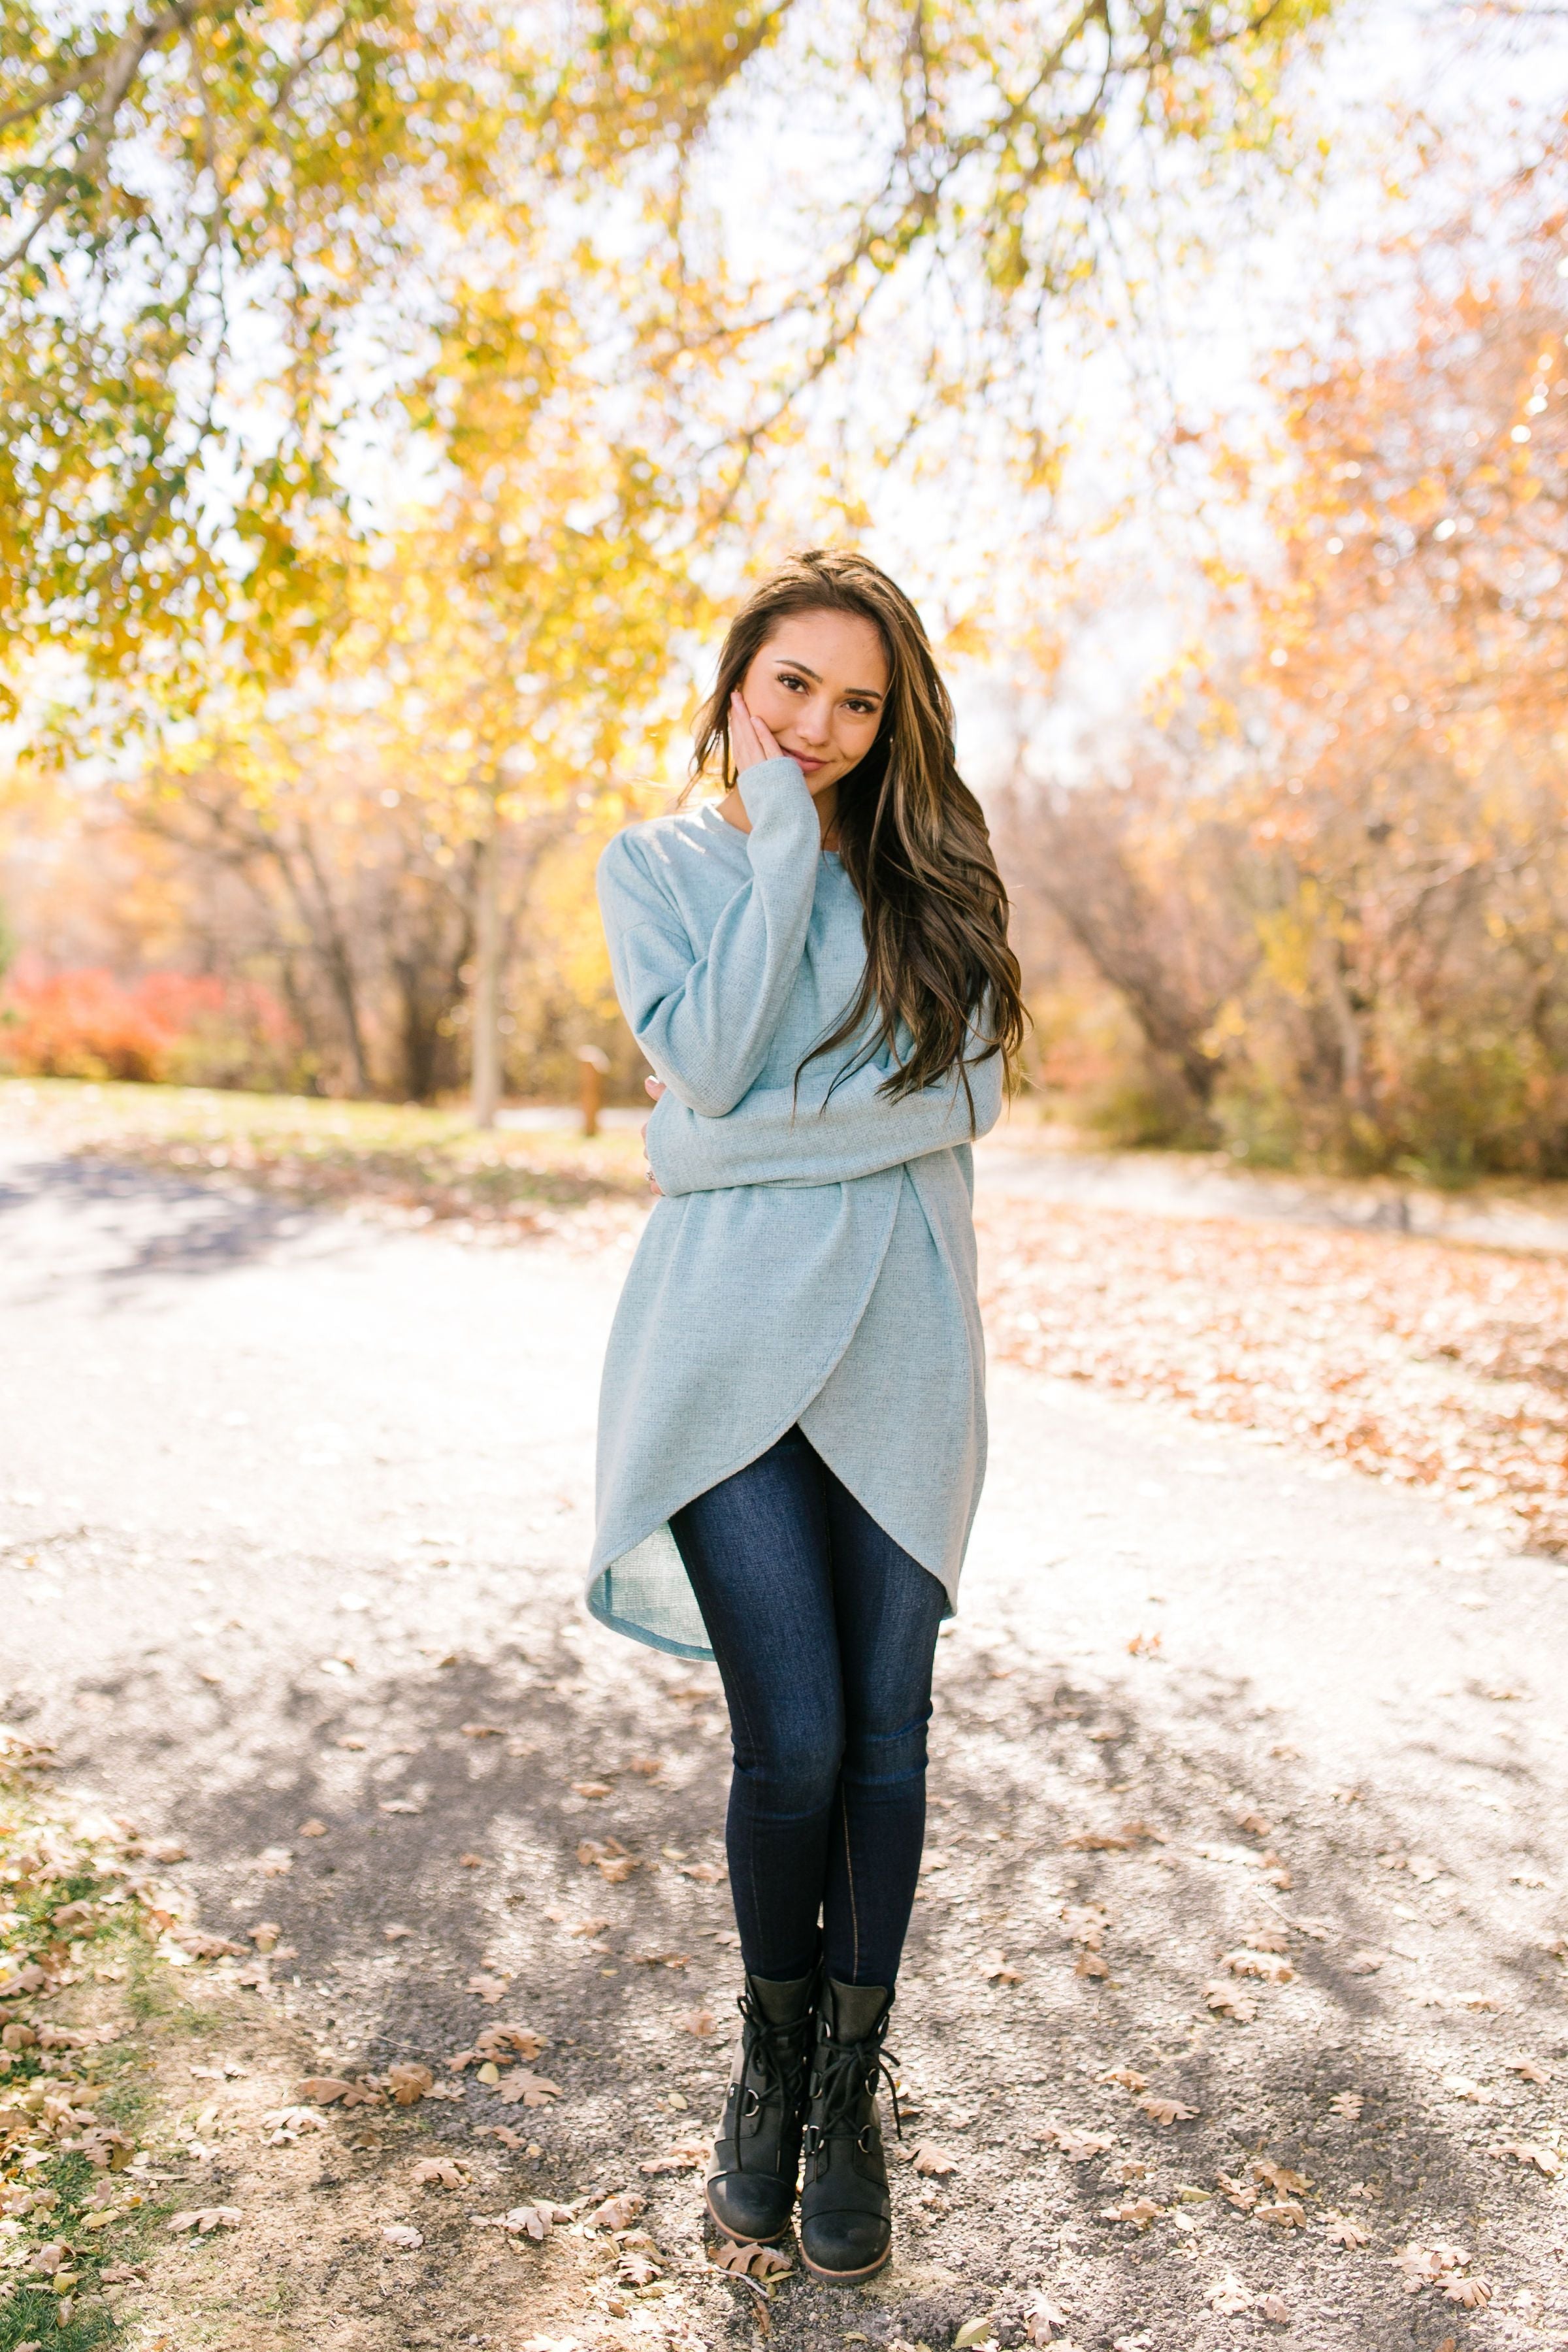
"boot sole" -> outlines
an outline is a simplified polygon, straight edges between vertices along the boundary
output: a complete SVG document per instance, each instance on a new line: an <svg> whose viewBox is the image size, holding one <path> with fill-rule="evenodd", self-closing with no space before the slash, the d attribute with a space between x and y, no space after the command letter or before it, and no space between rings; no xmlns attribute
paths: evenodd
<svg viewBox="0 0 1568 2352"><path fill-rule="evenodd" d="M791 2221L787 2218L782 2226L769 2236L761 2238L742 2235L721 2219L705 2190L704 2201L709 2213L716 2227L731 2242L741 2245L774 2245L790 2234Z"/></svg>
<svg viewBox="0 0 1568 2352"><path fill-rule="evenodd" d="M802 2246L801 2258L805 2267L817 2278L827 2284L850 2285L877 2274L888 2266L892 2257L892 2247L891 2243L877 2262L856 2271L837 2271L824 2268L812 2261Z"/></svg>

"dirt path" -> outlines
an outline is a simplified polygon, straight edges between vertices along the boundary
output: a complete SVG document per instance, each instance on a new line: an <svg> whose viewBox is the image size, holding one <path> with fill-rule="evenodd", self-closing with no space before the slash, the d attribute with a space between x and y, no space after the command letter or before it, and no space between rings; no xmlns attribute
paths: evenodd
<svg viewBox="0 0 1568 2352"><path fill-rule="evenodd" d="M60 1742L63 1779L100 1788L152 1832L181 1837L205 1922L227 1936L270 1918L292 1952L246 1990L229 1960L191 1980L269 2100L308 2065L341 2076L423 2062L463 2096L344 2115L293 2148L268 2149L246 2101L161 2158L182 2193L244 2207L244 2226L153 2271L126 2342L373 2351L434 2343L645 2347L1022 2341L1195 2352L1279 2336L1316 2347L1568 2343L1563 1849L1568 1570L1500 1549L1417 1498L1304 1457L1005 1368L994 1386L994 1467L960 1625L941 1647L931 1850L894 2037L909 2096L897 2270L873 2290L836 2295L793 2276L769 2296L706 2271L693 2176L679 2164L715 2110L735 1973L720 1863L726 1750L714 1677L615 1641L579 1614L597 1359L622 1261L617 1246L463 1247L139 1175L51 1160L23 1137L0 1171L0 1562L7 1717ZM539 2035L534 2104L445 2063L489 2023ZM578 2208L542 2244L476 2221L539 2203ZM585 2226L603 2194L646 2197L625 2238ZM468 2169L456 2189L416 2185L416 2161L444 2153Z"/></svg>

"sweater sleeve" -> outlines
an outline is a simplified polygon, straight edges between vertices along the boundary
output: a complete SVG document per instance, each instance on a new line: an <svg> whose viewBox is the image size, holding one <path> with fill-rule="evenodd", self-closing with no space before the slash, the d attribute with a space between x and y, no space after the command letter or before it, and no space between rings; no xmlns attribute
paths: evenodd
<svg viewBox="0 0 1568 2352"><path fill-rule="evenodd" d="M957 1069L915 1094L893 1101L878 1091L893 1067L884 1050L830 1089L832 1071L808 1064L798 1087L755 1087L726 1117L702 1117L668 1095L659 1099L647 1129L647 1160L661 1192L669 1196L765 1183L807 1186L852 1181L973 1139L992 1129L1000 1116L1004 1074L1000 1052L983 1059L965 1055L964 1068L973 1100L973 1129L964 1086ZM976 1039L975 1054L984 1054L984 1041Z"/></svg>
<svg viewBox="0 0 1568 2352"><path fill-rule="evenodd" d="M804 953L816 889L821 839L818 817L798 763L782 757L748 769L739 787L752 828L747 836L750 873L720 916L702 953L697 953L674 903L650 873L631 838L617 835L599 863L598 891L617 997L644 1056L670 1090L665 1098L711 1119L730 1112L753 1085L783 1015Z"/></svg>

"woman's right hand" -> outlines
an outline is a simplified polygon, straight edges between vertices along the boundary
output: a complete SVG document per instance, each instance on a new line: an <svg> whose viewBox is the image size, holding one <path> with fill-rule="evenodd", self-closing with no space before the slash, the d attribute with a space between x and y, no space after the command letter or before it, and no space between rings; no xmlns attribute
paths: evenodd
<svg viewBox="0 0 1568 2352"><path fill-rule="evenodd" d="M646 1180L649 1189L656 1197L664 1197L650 1167L647 1162L647 1138L648 1122L644 1122L641 1131L644 1146ZM667 1089L665 1084L656 1077L650 1076L645 1080L645 1090L656 1104Z"/></svg>
<svg viewBox="0 0 1568 2352"><path fill-rule="evenodd" d="M738 689L731 694L730 722L731 749L737 780L752 767L785 756L765 723L750 712L740 693Z"/></svg>

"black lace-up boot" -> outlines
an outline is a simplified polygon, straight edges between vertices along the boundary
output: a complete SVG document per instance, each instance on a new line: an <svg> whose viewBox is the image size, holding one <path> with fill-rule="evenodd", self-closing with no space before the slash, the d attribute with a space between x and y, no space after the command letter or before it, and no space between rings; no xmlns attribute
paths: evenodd
<svg viewBox="0 0 1568 2352"><path fill-rule="evenodd" d="M795 2200L805 2106L805 2092L816 1969L797 1980L772 1981L748 1975L738 2004L744 2023L706 2183L707 2202L716 2222L728 2236L744 2242L771 2242L786 2231Z"/></svg>
<svg viewBox="0 0 1568 2352"><path fill-rule="evenodd" d="M881 2054L892 1999L883 1987L849 1987L827 1977L821 1990L808 2091L799 2228L803 2257L812 2273L826 2281L848 2284L866 2278L884 2267L891 2252L891 2209L877 2102L879 2077L893 2081Z"/></svg>

